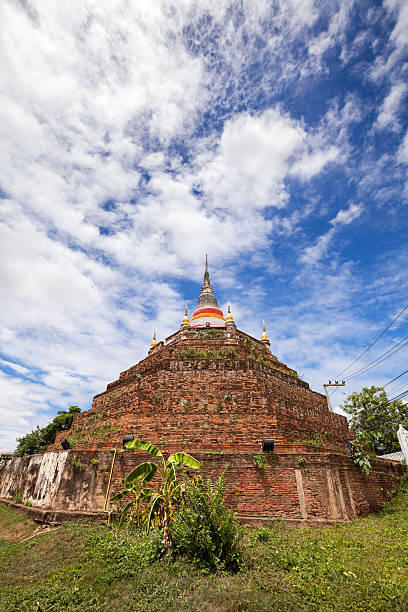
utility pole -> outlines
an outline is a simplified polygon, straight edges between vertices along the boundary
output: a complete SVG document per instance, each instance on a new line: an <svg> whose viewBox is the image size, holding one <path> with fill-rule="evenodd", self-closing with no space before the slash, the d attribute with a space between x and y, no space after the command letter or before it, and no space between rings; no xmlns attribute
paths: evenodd
<svg viewBox="0 0 408 612"><path fill-rule="evenodd" d="M336 387L345 386L345 382L343 379L341 383L337 380L333 382L330 379L327 384L323 384L323 387L326 395L329 408L330 411L333 412L333 410L330 399L327 389L327 387Z"/></svg>

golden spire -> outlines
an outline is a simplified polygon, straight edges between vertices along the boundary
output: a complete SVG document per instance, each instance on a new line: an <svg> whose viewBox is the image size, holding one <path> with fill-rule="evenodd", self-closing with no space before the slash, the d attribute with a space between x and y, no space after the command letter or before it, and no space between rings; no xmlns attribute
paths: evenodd
<svg viewBox="0 0 408 612"><path fill-rule="evenodd" d="M228 300L228 309L227 316L225 320L225 323L234 323L234 320L232 316L231 311L230 303Z"/></svg>
<svg viewBox="0 0 408 612"><path fill-rule="evenodd" d="M156 347L157 342L156 341L156 332L154 329L154 333L152 342L150 348L151 350L155 345Z"/></svg>
<svg viewBox="0 0 408 612"><path fill-rule="evenodd" d="M185 314L181 324L181 328L186 327L191 327L190 321L188 317L187 303L185 309Z"/></svg>
<svg viewBox="0 0 408 612"><path fill-rule="evenodd" d="M265 321L263 321L263 331L262 335L260 339L261 342L270 343L266 330L265 325Z"/></svg>

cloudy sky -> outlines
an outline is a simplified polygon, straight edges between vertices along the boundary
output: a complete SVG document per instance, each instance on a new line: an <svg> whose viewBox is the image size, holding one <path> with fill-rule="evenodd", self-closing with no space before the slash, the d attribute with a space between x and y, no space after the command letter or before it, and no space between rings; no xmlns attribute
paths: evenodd
<svg viewBox="0 0 408 612"><path fill-rule="evenodd" d="M58 410L75 403L87 410L94 394L146 354L155 327L160 340L179 328L186 302L193 311L202 281L204 255L208 252L211 277L218 301L224 309L229 298L238 327L258 338L265 318L274 354L296 370L316 391L354 360L407 305L408 152L407 89L408 4L402 0L281 1L167 0L52 2L48 0L3 0L0 9L0 312L0 449L13 450L16 437L50 421ZM349 376L393 347L401 348L374 368L353 378L332 397L338 407L347 394L367 384L383 384L407 368L408 311L404 312L378 342L343 375Z"/></svg>

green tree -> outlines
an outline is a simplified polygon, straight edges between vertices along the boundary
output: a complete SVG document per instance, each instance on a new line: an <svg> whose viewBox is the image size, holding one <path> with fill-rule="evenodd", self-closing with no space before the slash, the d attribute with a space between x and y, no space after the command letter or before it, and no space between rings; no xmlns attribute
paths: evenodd
<svg viewBox="0 0 408 612"><path fill-rule="evenodd" d="M17 439L18 444L13 456L20 457L27 455L31 455L46 450L47 446L54 442L57 432L70 429L74 415L82 411L78 406L74 405L67 410L62 410L58 411L56 416L51 423L42 428L38 426L35 430Z"/></svg>
<svg viewBox="0 0 408 612"><path fill-rule="evenodd" d="M408 426L408 405L401 401L389 402L386 393L381 387L372 386L363 388L360 393L355 392L349 395L342 407L345 412L351 415L350 429L357 434L364 434L366 439L373 450L379 454L397 452L400 448L396 433L399 425Z"/></svg>

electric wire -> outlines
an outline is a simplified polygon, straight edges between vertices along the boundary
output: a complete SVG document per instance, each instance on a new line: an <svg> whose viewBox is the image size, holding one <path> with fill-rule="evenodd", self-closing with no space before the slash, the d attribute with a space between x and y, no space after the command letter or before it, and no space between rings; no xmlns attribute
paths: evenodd
<svg viewBox="0 0 408 612"><path fill-rule="evenodd" d="M404 337L404 338L373 361L366 365L361 368L347 377L345 377L345 380L350 380L354 378L363 374L372 369L396 353L403 348L408 344L408 336Z"/></svg>
<svg viewBox="0 0 408 612"><path fill-rule="evenodd" d="M394 394L401 391L403 387L407 385L408 381L408 377L403 377L401 380L396 383L395 383L388 388L387 393L390 394Z"/></svg>
<svg viewBox="0 0 408 612"><path fill-rule="evenodd" d="M384 388L390 384L395 381L408 372L408 369L407 369L399 375L394 378L391 380L387 382L383 385L381 386Z"/></svg>
<svg viewBox="0 0 408 612"><path fill-rule="evenodd" d="M389 399L388 399L384 402L380 403L377 407L378 408L384 408L398 401L402 401L404 397L408 395L408 388L406 388L406 389L395 396ZM407 404L407 401L403 402Z"/></svg>
<svg viewBox="0 0 408 612"><path fill-rule="evenodd" d="M408 308L408 303L400 312L391 322L384 330L361 354L337 375L333 378L337 379L353 365L366 353L373 347L376 343L390 328L393 324Z"/></svg>
<svg viewBox="0 0 408 612"><path fill-rule="evenodd" d="M392 393L392 395L397 394L403 392L403 387L399 387L401 388L395 389ZM406 387L407 381L403 384L405 384Z"/></svg>

